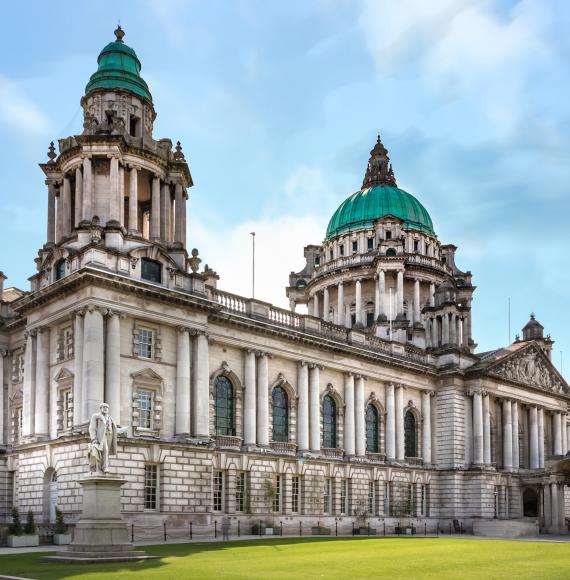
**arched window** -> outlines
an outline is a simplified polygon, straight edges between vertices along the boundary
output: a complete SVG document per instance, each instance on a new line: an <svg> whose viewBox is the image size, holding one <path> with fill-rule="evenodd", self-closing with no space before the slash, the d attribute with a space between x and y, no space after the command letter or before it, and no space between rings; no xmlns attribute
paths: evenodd
<svg viewBox="0 0 570 580"><path fill-rule="evenodd" d="M216 435L226 435L235 436L234 409L234 388L230 380L223 376L216 378L214 390L215 402L215 417L214 419Z"/></svg>
<svg viewBox="0 0 570 580"><path fill-rule="evenodd" d="M281 387L278 386L273 389L272 398L272 409L273 415L272 419L273 425L273 441L280 442L288 442L288 397L286 391Z"/></svg>
<svg viewBox="0 0 570 580"><path fill-rule="evenodd" d="M393 248L388 248L386 251L386 256L396 256L396 250Z"/></svg>
<svg viewBox="0 0 570 580"><path fill-rule="evenodd" d="M328 395L323 398L323 448L335 448L337 443L337 419L336 404L331 396Z"/></svg>
<svg viewBox="0 0 570 580"><path fill-rule="evenodd" d="M368 405L366 412L366 451L372 453L379 453L379 448L378 434L379 430L379 418L377 409L372 405Z"/></svg>
<svg viewBox="0 0 570 580"><path fill-rule="evenodd" d="M414 415L411 411L407 411L405 417L404 421L405 439L405 457L416 457L417 455L416 425L416 419Z"/></svg>

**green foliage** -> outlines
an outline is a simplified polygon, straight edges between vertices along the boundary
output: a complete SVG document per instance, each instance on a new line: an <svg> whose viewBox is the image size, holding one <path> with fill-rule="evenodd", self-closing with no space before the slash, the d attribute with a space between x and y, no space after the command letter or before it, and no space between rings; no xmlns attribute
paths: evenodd
<svg viewBox="0 0 570 580"><path fill-rule="evenodd" d="M19 536L23 535L23 530L21 522L18 507L14 506L11 511L12 523L9 525L8 532L9 535Z"/></svg>
<svg viewBox="0 0 570 580"><path fill-rule="evenodd" d="M56 519L54 531L58 534L66 534L67 532L67 526L64 521L64 517L62 511L58 508L56 506L55 510L56 514Z"/></svg>
<svg viewBox="0 0 570 580"><path fill-rule="evenodd" d="M36 533L36 527L33 513L31 509L29 510L28 511L27 516L26 523L24 527L24 534L27 535L35 535Z"/></svg>

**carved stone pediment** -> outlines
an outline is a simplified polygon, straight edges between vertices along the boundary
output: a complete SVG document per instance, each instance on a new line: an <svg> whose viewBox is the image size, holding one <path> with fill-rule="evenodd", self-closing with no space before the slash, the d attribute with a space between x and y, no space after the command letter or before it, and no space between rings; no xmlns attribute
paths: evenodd
<svg viewBox="0 0 570 580"><path fill-rule="evenodd" d="M529 347L517 352L492 366L487 371L489 375L541 389L549 392L570 395L570 389L549 360L536 346L530 345Z"/></svg>

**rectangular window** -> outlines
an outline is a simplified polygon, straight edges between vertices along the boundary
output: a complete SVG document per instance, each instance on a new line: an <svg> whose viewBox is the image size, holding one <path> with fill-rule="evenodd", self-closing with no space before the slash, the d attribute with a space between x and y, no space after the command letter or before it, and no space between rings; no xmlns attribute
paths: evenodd
<svg viewBox="0 0 570 580"><path fill-rule="evenodd" d="M236 511L241 512L246 512L246 500L247 492L246 488L247 484L247 476L245 472L239 472L236 477Z"/></svg>
<svg viewBox="0 0 570 580"><path fill-rule="evenodd" d="M324 483L323 506L323 510L325 514L330 514L332 511L332 482L331 478L325 478Z"/></svg>
<svg viewBox="0 0 570 580"><path fill-rule="evenodd" d="M223 508L223 480L224 480L222 471L217 470L213 472L213 512L222 512Z"/></svg>
<svg viewBox="0 0 570 580"><path fill-rule="evenodd" d="M142 358L152 359L154 351L154 331L150 329L144 328L140 328L138 332L139 332L138 349L138 356Z"/></svg>
<svg viewBox="0 0 570 580"><path fill-rule="evenodd" d="M411 516L416 514L416 503L415 484L408 484L407 491L407 514Z"/></svg>
<svg viewBox="0 0 570 580"><path fill-rule="evenodd" d="M61 330L58 335L57 351L57 355L58 361L64 361L73 358L74 354L74 337L73 330L71 326L69 326Z"/></svg>
<svg viewBox="0 0 570 580"><path fill-rule="evenodd" d="M340 244L342 245L339 245L339 252L340 256L344 256L344 244Z"/></svg>
<svg viewBox="0 0 570 580"><path fill-rule="evenodd" d="M429 484L422 484L421 489L421 504L420 502L421 515L424 516L429 517L430 513L429 506Z"/></svg>
<svg viewBox="0 0 570 580"><path fill-rule="evenodd" d="M144 491L144 508L147 510L158 510L158 465L154 464L145 464Z"/></svg>
<svg viewBox="0 0 570 580"><path fill-rule="evenodd" d="M419 243L418 241L414 241L413 248L414 248L414 252L418 252L419 248Z"/></svg>
<svg viewBox="0 0 570 580"><path fill-rule="evenodd" d="M385 234L385 239L388 240L392 238L392 232L390 231L386 231Z"/></svg>
<svg viewBox="0 0 570 580"><path fill-rule="evenodd" d="M139 415L138 427L144 429L153 429L153 424L152 418L153 410L153 391L140 389L137 392L137 399Z"/></svg>
<svg viewBox="0 0 570 580"><path fill-rule="evenodd" d="M150 259L146 258L142 258L141 263L141 278L149 281L157 283L161 283L162 266L160 262Z"/></svg>
<svg viewBox="0 0 570 580"><path fill-rule="evenodd" d="M368 238L367 242L367 246L368 250L372 250L374 247L374 239L372 238Z"/></svg>
<svg viewBox="0 0 570 580"><path fill-rule="evenodd" d="M330 253L330 260L331 262L334 258L333 250L331 248Z"/></svg>
<svg viewBox="0 0 570 580"><path fill-rule="evenodd" d="M384 485L384 515L392 515L391 512L391 482L385 482Z"/></svg>
<svg viewBox="0 0 570 580"><path fill-rule="evenodd" d="M72 388L66 388L61 391L62 405L62 423L63 429L68 429L72 428L73 424L73 407Z"/></svg>
<svg viewBox="0 0 570 580"><path fill-rule="evenodd" d="M369 481L368 484L368 512L370 516L376 515L375 514L375 485L374 481Z"/></svg>
<svg viewBox="0 0 570 580"><path fill-rule="evenodd" d="M340 511L341 515L348 515L348 483L346 479L341 480L340 499Z"/></svg>
<svg viewBox="0 0 570 580"><path fill-rule="evenodd" d="M357 241L353 241L352 244L352 251L353 253L358 251L358 243Z"/></svg>
<svg viewBox="0 0 570 580"><path fill-rule="evenodd" d="M273 504L272 508L273 512L280 513L281 511L282 486L282 475L276 475L275 482L275 495L273 499Z"/></svg>
<svg viewBox="0 0 570 580"><path fill-rule="evenodd" d="M291 502L292 513L300 513L300 476L293 476L292 479Z"/></svg>

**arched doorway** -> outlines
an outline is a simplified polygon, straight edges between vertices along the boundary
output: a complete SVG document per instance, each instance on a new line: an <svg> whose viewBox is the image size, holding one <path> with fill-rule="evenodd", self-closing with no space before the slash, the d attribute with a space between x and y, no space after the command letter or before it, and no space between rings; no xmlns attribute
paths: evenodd
<svg viewBox="0 0 570 580"><path fill-rule="evenodd" d="M44 478L44 520L49 523L55 523L56 519L56 509L58 498L58 489L57 472L52 468L48 468L45 473Z"/></svg>
<svg viewBox="0 0 570 580"><path fill-rule="evenodd" d="M538 517L538 494L536 489L531 487L526 487L523 492L523 517Z"/></svg>

